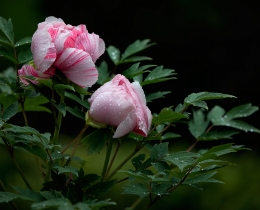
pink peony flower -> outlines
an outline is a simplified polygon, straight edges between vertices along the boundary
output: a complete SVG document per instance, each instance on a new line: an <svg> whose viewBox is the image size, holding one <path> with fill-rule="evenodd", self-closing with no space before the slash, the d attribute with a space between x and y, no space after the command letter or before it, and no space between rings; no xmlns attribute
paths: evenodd
<svg viewBox="0 0 260 210"><path fill-rule="evenodd" d="M90 106L89 114L92 118L98 122L104 123L112 126L116 126L117 128L114 134L113 138L117 138L127 134L132 131L137 134L143 136L147 136L151 125L152 117L151 112L146 105L146 101L144 93L142 88L138 82L131 83L122 75L118 74L110 81L106 83L98 89L93 93L89 100Z"/></svg>
<svg viewBox="0 0 260 210"><path fill-rule="evenodd" d="M99 36L93 33L89 34L85 25L73 26L65 24L62 19L58 19L54 17L49 17L43 22L38 24L38 28L32 38L31 50L33 54L34 63L35 63L37 71L49 75L50 68L52 72L57 68L70 80L82 87L88 87L93 85L98 80L98 72L94 64L99 57L105 52L105 45L103 40L99 38Z"/></svg>

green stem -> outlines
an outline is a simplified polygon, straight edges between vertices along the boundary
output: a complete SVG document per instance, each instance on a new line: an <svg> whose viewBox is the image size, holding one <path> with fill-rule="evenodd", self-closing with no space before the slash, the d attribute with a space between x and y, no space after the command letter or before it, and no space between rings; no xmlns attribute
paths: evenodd
<svg viewBox="0 0 260 210"><path fill-rule="evenodd" d="M58 115L58 116L55 123L55 128L52 140L52 144L55 144L53 145L57 144L60 130L62 118L62 114L59 110ZM60 99L60 104L63 104L65 99L65 98L64 94L63 94Z"/></svg>
<svg viewBox="0 0 260 210"><path fill-rule="evenodd" d="M105 180L105 174L106 174L109 161L113 145L113 139L111 135L111 133L108 141L108 145L105 159L102 171L101 177L101 181Z"/></svg>
<svg viewBox="0 0 260 210"><path fill-rule="evenodd" d="M4 185L0 179L0 190L4 192L8 192L7 191ZM10 203L9 203L12 208L12 209L17 210L18 210L18 209L13 202L14 201L10 201Z"/></svg>
<svg viewBox="0 0 260 210"><path fill-rule="evenodd" d="M62 148L61 154L63 154L74 142L78 141L78 140L87 129L88 127L88 125L86 125L74 139L63 149Z"/></svg>
<svg viewBox="0 0 260 210"><path fill-rule="evenodd" d="M55 122L55 128L53 136L51 143L51 144L55 145L57 144L60 131L61 124L62 118L62 114L59 110L58 115L58 117L54 116ZM45 181L47 182L49 181L51 172L52 164L49 163L48 166L46 174L46 178ZM65 100L64 92L60 97L60 104L63 104ZM51 151L51 153L55 151L54 147ZM53 106L54 110L56 109ZM55 111L54 114L55 116Z"/></svg>
<svg viewBox="0 0 260 210"><path fill-rule="evenodd" d="M23 116L24 120L26 126L29 126L28 121L24 108L24 100L20 95L20 102Z"/></svg>
<svg viewBox="0 0 260 210"><path fill-rule="evenodd" d="M15 165L19 172L22 178L28 189L33 190L26 178L18 164L13 154L12 158L15 164Z"/></svg>
<svg viewBox="0 0 260 210"><path fill-rule="evenodd" d="M109 180L110 179L115 175L117 171L121 169L136 153L142 149L146 144L145 143L143 144L137 144L137 145L133 152L129 154L129 155L126 159L122 161L122 163L117 166L115 170L114 168L114 171L109 175L107 179Z"/></svg>
<svg viewBox="0 0 260 210"><path fill-rule="evenodd" d="M32 190L32 188L27 180L20 167L19 166L19 165L16 160L14 155L14 151L12 146L8 145L7 141L4 138L3 140L4 142L13 161L15 164L15 165L19 172L23 180L27 187L28 188L31 190ZM5 137L7 138L5 134L4 132Z"/></svg>
<svg viewBox="0 0 260 210"><path fill-rule="evenodd" d="M113 156L107 170L105 176L104 180L106 180L110 170L113 164L118 151L120 146L120 141L118 141L117 147Z"/></svg>

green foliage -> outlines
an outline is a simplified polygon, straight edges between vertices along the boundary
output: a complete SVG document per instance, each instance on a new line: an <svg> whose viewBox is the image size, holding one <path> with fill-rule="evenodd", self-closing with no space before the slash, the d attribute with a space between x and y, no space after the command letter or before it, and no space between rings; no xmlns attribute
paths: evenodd
<svg viewBox="0 0 260 210"><path fill-rule="evenodd" d="M162 98L166 98L164 96L167 94L171 93L171 91L160 91L146 95L146 99L147 103L150 102L151 102L156 99Z"/></svg>
<svg viewBox="0 0 260 210"><path fill-rule="evenodd" d="M0 73L0 143L6 147L20 174L27 187L26 189L13 187L16 193L6 192L0 192L0 203L14 201L18 199L28 201L31 205L31 209L45 209L92 210L105 209L109 206L117 204L107 199L98 201L97 197L106 193L118 183L126 180L130 182L123 187L123 194L132 194L141 197L149 196L150 206L157 202L161 197L168 195L179 186L185 185L201 189L200 183L224 183L213 177L219 169L233 164L224 160L219 160L218 157L231 153L247 149L240 145L223 144L195 152L190 152L193 146L199 141L207 141L223 139L230 139L241 130L260 133L260 130L238 119L250 116L257 111L258 107L247 104L236 107L227 112L223 108L216 106L207 113L208 106L205 101L214 99L235 98L235 96L219 93L203 92L190 94L184 99L184 103L174 107L163 108L159 114L154 114L150 131L146 137L131 133L119 139L113 156L109 162L113 142L111 137L115 128L96 121L86 111L91 108L87 98L91 94L87 88L83 88L68 80L59 70L50 79L42 79L29 76L24 77L30 85L21 85L17 78L17 70L21 64L28 63L34 66L29 44L33 41L30 36L15 42L14 37L12 22L0 17L0 31L4 34L0 38L0 55L11 61L15 68L10 68ZM109 46L106 50L115 66L111 72L107 62L103 61L98 68L99 75L97 83L101 85L110 80L116 72L118 65L129 63L134 63L120 73L127 78L139 82L141 86L159 83L174 79L176 74L175 70L153 65L141 65L140 61L151 60L151 57L135 55L153 45L148 38L144 40L137 40L128 46L122 54L115 46ZM16 149L36 156L40 170L45 180L43 187L40 191L34 191L27 180L15 157ZM17 113L21 111L27 126L26 111L41 111L54 114L54 133L41 133L33 127L16 125L11 123ZM58 144L62 115L65 117L67 111L73 115L85 121L86 125L77 137L64 147ZM85 146L88 155L101 152L109 141L103 170L101 175L92 173L85 174L83 167L86 161L77 156L75 152L78 145ZM180 137L175 131L177 123L184 123L196 141L187 151L170 151L166 141ZM120 146L124 146L124 141L129 141L135 139L134 151L129 155L114 169L113 164ZM146 101L151 102L156 99L164 98L170 91L158 91L146 95ZM117 171L128 177L119 180L111 179ZM134 169L120 170L130 159ZM84 133L90 124L94 128L84 137ZM185 111L191 106L198 108L192 111L192 115ZM144 153L137 153L145 147L148 151L148 159ZM1 189L5 189L1 182ZM73 150L68 148L73 145ZM65 104L75 103L69 106ZM48 109L48 104L52 109ZM92 164L97 162L92 160Z"/></svg>
<svg viewBox="0 0 260 210"><path fill-rule="evenodd" d="M163 66L157 66L159 67L155 67L147 76L141 84L142 86L150 84L162 82L167 81L172 79L176 79L176 77L171 77L174 75L176 75L175 70L171 69L164 69Z"/></svg>
<svg viewBox="0 0 260 210"><path fill-rule="evenodd" d="M98 129L96 130L81 140L81 141L84 145L85 143L87 147L88 154L92 154L98 152L98 154L105 145L109 137L110 133L111 132L107 129ZM92 140L95 139L94 141Z"/></svg>
<svg viewBox="0 0 260 210"><path fill-rule="evenodd" d="M109 75L108 66L106 62L104 61L99 65L101 66L97 67L99 73L98 78L97 84L98 83L100 85L102 85L109 80Z"/></svg>
<svg viewBox="0 0 260 210"><path fill-rule="evenodd" d="M198 93L193 93L188 96L184 99L184 104L189 106L190 105L191 105L203 108L208 109L207 105L205 101L206 100L218 99L231 98L236 98L236 97L231 95L219 93L207 92L202 92Z"/></svg>
<svg viewBox="0 0 260 210"><path fill-rule="evenodd" d="M2 17L0 17L0 29L12 44L14 44L14 36L13 27L11 19L7 20Z"/></svg>

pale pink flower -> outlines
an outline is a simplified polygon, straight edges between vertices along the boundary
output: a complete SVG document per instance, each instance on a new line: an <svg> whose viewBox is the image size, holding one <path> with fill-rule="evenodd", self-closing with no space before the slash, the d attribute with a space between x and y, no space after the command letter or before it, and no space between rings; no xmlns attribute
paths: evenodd
<svg viewBox="0 0 260 210"><path fill-rule="evenodd" d="M113 138L117 138L123 136L132 131L137 134L143 136L147 136L150 129L152 118L151 112L146 105L146 101L143 89L138 82L131 83L122 75L118 74L110 81L106 83L95 91L92 95L89 100L90 106L89 114L92 118L98 122L104 123L113 126L117 127L114 134Z"/></svg>
<svg viewBox="0 0 260 210"><path fill-rule="evenodd" d="M54 17L49 17L43 22L38 24L38 30L33 34L31 49L33 56L34 63L38 72L42 72L44 74L48 73L50 68L52 72L56 68L63 72L68 79L82 87L90 87L98 80L98 72L94 64L99 57L105 52L105 45L103 40L99 38L99 36L93 33L89 34L85 25L73 26L65 24L62 19L58 19Z"/></svg>

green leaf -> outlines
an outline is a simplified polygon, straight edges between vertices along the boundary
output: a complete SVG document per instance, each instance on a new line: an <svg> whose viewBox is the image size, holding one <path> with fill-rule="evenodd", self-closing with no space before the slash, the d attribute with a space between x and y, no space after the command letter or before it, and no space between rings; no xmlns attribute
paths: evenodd
<svg viewBox="0 0 260 210"><path fill-rule="evenodd" d="M30 199L31 200L38 202L40 202L44 200L46 199L41 195L41 193L40 192L36 192L29 189L23 189L19 187L15 186L12 187L20 194Z"/></svg>
<svg viewBox="0 0 260 210"><path fill-rule="evenodd" d="M156 170L160 173L168 174L167 170L168 172L171 168L170 167L166 162L162 161L157 161L159 162L151 163L153 167L155 167Z"/></svg>
<svg viewBox="0 0 260 210"><path fill-rule="evenodd" d="M216 130L212 131L205 133L201 135L196 139L199 141L208 141L212 140L227 139L232 139L232 136L239 133L238 131L232 130L225 130L219 131Z"/></svg>
<svg viewBox="0 0 260 210"><path fill-rule="evenodd" d="M161 98L165 98L164 96L167 94L171 93L171 91L160 91L146 95L146 99L147 103L150 102L151 102L156 99Z"/></svg>
<svg viewBox="0 0 260 210"><path fill-rule="evenodd" d="M188 178L182 183L185 184L193 186L195 184L208 182L215 183L222 183L222 184L224 183L220 181L212 178L211 177L215 175L218 172L214 171L216 172L205 173L194 176L190 178Z"/></svg>
<svg viewBox="0 0 260 210"><path fill-rule="evenodd" d="M111 45L106 49L107 51L109 56L115 65L117 65L117 64L120 59L120 50L117 48Z"/></svg>
<svg viewBox="0 0 260 210"><path fill-rule="evenodd" d="M166 195L170 193L166 190L169 189L171 187L171 183L170 182L168 183L156 183L152 182L151 185L151 189L153 194L160 196Z"/></svg>
<svg viewBox="0 0 260 210"><path fill-rule="evenodd" d="M128 63L137 62L145 60L152 60L152 58L145 56L133 56L131 57L130 57L126 59L122 60L118 62L118 65L124 63Z"/></svg>
<svg viewBox="0 0 260 210"><path fill-rule="evenodd" d="M84 143L87 144L87 150L89 155L90 155L97 152L99 153L102 150L106 143L110 135L110 130L108 129L96 129L96 130L81 140L83 144Z"/></svg>
<svg viewBox="0 0 260 210"><path fill-rule="evenodd" d="M125 51L122 55L121 60L123 60L130 56L147 48L156 44L154 43L147 44L151 41L148 39L146 39L141 41L139 40L137 40L133 43L128 46Z"/></svg>
<svg viewBox="0 0 260 210"><path fill-rule="evenodd" d="M195 164L197 160L196 159L201 156L200 155L196 153L189 152L183 151L179 152L177 152L166 155L163 159L166 161L168 161L175 165L182 171L188 166L191 166Z"/></svg>
<svg viewBox="0 0 260 210"><path fill-rule="evenodd" d="M59 111L59 112L63 113L62 114L64 118L66 114L66 104L65 103L59 104L52 103Z"/></svg>
<svg viewBox="0 0 260 210"><path fill-rule="evenodd" d="M47 155L46 151L39 146L33 145L35 146L31 146L31 147L25 144L18 144L20 145L15 145L23 148L24 148L24 149L33 154L39 157L43 160L47 160Z"/></svg>
<svg viewBox="0 0 260 210"><path fill-rule="evenodd" d="M71 90L75 92L75 90L73 86L62 84L57 84L55 85L54 85L53 89L56 90L62 90L67 89Z"/></svg>
<svg viewBox="0 0 260 210"><path fill-rule="evenodd" d="M27 197L17 194L9 192L1 192L0 190L0 203L6 202L6 203L11 201L14 200L18 199L27 200L32 200Z"/></svg>
<svg viewBox="0 0 260 210"><path fill-rule="evenodd" d="M213 124L215 125L231 127L234 128L245 131L246 132L253 132L260 133L260 130L256 128L253 126L252 126L245 122L237 120L230 120L223 118L220 120L216 121L215 120Z"/></svg>
<svg viewBox="0 0 260 210"><path fill-rule="evenodd" d="M68 112L77 117L83 120L85 120L85 112L83 112L80 110L71 108L67 106L66 109Z"/></svg>
<svg viewBox="0 0 260 210"><path fill-rule="evenodd" d="M153 124L157 125L168 122L175 122L181 119L187 118L186 116L180 113L176 112L175 112L170 108L163 108L160 112L158 116L154 116L152 120Z"/></svg>
<svg viewBox="0 0 260 210"><path fill-rule="evenodd" d="M138 75L134 77L133 76L133 80L139 82L140 84L140 86L143 80L143 74L140 74Z"/></svg>
<svg viewBox="0 0 260 210"><path fill-rule="evenodd" d="M201 109L200 110L194 111L193 112L193 118L189 123L189 130L191 133L196 139L205 132L210 121L205 119L205 115Z"/></svg>
<svg viewBox="0 0 260 210"><path fill-rule="evenodd" d="M58 173L58 174L65 173L72 173L76 175L77 177L78 175L78 169L74 167L70 166L61 167L59 166L55 166L52 168L57 169Z"/></svg>
<svg viewBox="0 0 260 210"><path fill-rule="evenodd" d="M168 152L168 142L164 142L166 143L155 144L152 149L150 155L151 161L154 162L158 161L164 157Z"/></svg>
<svg viewBox="0 0 260 210"><path fill-rule="evenodd" d="M111 202L110 199L103 200L99 201L96 200L98 199L93 199L95 200L88 200L83 202L87 203L90 206L92 210L98 210L102 208L103 207L112 205L116 205L116 203L115 202Z"/></svg>
<svg viewBox="0 0 260 210"><path fill-rule="evenodd" d="M225 113L225 111L222 107L218 106L214 106L214 108L210 110L210 111L207 116L208 120L211 120L209 121L213 122L220 119Z"/></svg>
<svg viewBox="0 0 260 210"><path fill-rule="evenodd" d="M23 47L22 49L18 55L18 60L19 64L18 62L19 66L21 64L23 64L33 60L32 53L30 48L25 51L24 51Z"/></svg>
<svg viewBox="0 0 260 210"><path fill-rule="evenodd" d="M78 96L72 93L68 92L65 91L65 97L70 98L72 100L76 101L77 102L84 107L88 109L90 108L90 106L88 102L86 101L81 100Z"/></svg>
<svg viewBox="0 0 260 210"><path fill-rule="evenodd" d="M49 102L50 101L43 96L41 95L37 97L29 98L27 97L24 103L24 110L27 111L41 111L45 112L52 113L51 110L43 106L40 105L45 104ZM21 105L19 105L19 107L18 111L21 112L22 110Z"/></svg>
<svg viewBox="0 0 260 210"><path fill-rule="evenodd" d="M12 117L18 112L18 103L17 101L7 107L4 111L2 118L6 121L7 121Z"/></svg>
<svg viewBox="0 0 260 210"><path fill-rule="evenodd" d="M134 178L141 179L139 180L149 181L149 179L147 175L140 172L141 171L136 171L136 172L131 170L127 171L123 170L120 170L116 172L121 172L127 174L129 177Z"/></svg>
<svg viewBox="0 0 260 210"><path fill-rule="evenodd" d="M108 66L106 62L104 61L103 60L99 67L97 67L99 73L98 78L98 79L97 83L101 85L102 85L106 82L109 81L110 77L109 76Z"/></svg>
<svg viewBox="0 0 260 210"><path fill-rule="evenodd" d="M159 66L155 68L147 75L147 76L144 81L144 82L141 83L142 86L149 84L162 82L173 79L176 79L176 77L173 77L171 76L176 75L175 70L171 69L163 69L163 66Z"/></svg>
<svg viewBox="0 0 260 210"><path fill-rule="evenodd" d="M62 194L60 192L54 191L40 191L40 193L46 200L50 200L60 198L64 198Z"/></svg>
<svg viewBox="0 0 260 210"><path fill-rule="evenodd" d="M181 135L179 134L169 132L167 133L166 133L162 136L161 137L162 140L172 139L181 137Z"/></svg>
<svg viewBox="0 0 260 210"><path fill-rule="evenodd" d="M132 161L131 161L136 170L139 170L137 169L141 168L142 164L145 159L145 154L141 154L132 159Z"/></svg>
<svg viewBox="0 0 260 210"><path fill-rule="evenodd" d="M254 112L258 111L259 108L256 106L252 106L252 104L248 103L250 104L246 104L235 107L229 111L228 111L224 117L225 118L230 120L231 119L245 117L252 115Z"/></svg>
<svg viewBox="0 0 260 210"><path fill-rule="evenodd" d="M95 195L95 196L103 194L107 192L116 184L116 180L113 180L105 182L100 182L94 185L85 192L87 194Z"/></svg>
<svg viewBox="0 0 260 210"><path fill-rule="evenodd" d="M199 93L193 93L187 96L184 100L184 104L189 105L197 106L200 107L208 109L208 108L205 102L204 103L200 101L216 99L232 98L236 98L236 97L231 95L219 93L209 92L201 92Z"/></svg>
<svg viewBox="0 0 260 210"><path fill-rule="evenodd" d="M5 123L7 124L5 124L6 128L3 130L10 132L18 133L29 134L34 134L39 135L40 133L35 129L31 127L25 126L19 126Z"/></svg>
<svg viewBox="0 0 260 210"><path fill-rule="evenodd" d="M145 186L143 183L138 183L136 184L129 184L123 187L124 188L124 192L123 190L122 194L131 194L138 195L140 197L148 196L150 192L149 191Z"/></svg>
<svg viewBox="0 0 260 210"><path fill-rule="evenodd" d="M123 72L122 74L126 77L128 78L132 78L140 74L144 73L144 70L148 69L148 68L156 66L157 65L146 65L139 67L140 63L135 63L137 64L133 64L131 67L124 71Z"/></svg>
<svg viewBox="0 0 260 210"><path fill-rule="evenodd" d="M17 42L16 43L14 46L17 47L28 44L31 44L32 40L32 37L25 37L23 38Z"/></svg>
<svg viewBox="0 0 260 210"><path fill-rule="evenodd" d="M0 56L2 56L9 60L15 64L19 64L18 63L15 58L14 54L4 48L0 46Z"/></svg>
<svg viewBox="0 0 260 210"><path fill-rule="evenodd" d="M67 210L74 210L73 206L72 205L69 200L62 198L58 199L55 199L43 201L44 202L34 203L31 205L31 209L34 210L46 210L55 209L62 210L60 209Z"/></svg>
<svg viewBox="0 0 260 210"><path fill-rule="evenodd" d="M72 83L73 87L74 87L75 91L82 95L91 95L91 93L86 90L89 88L85 87L87 88L83 88L78 85L74 83Z"/></svg>
<svg viewBox="0 0 260 210"><path fill-rule="evenodd" d="M11 19L8 20L8 21L2 17L0 17L0 29L5 35L12 44L14 44L14 36L13 27Z"/></svg>
<svg viewBox="0 0 260 210"><path fill-rule="evenodd" d="M0 44L2 44L7 45L13 47L13 44L11 43L5 38L1 36L0 37Z"/></svg>
<svg viewBox="0 0 260 210"><path fill-rule="evenodd" d="M44 85L45 86L46 86L51 89L54 87L52 87L53 85L53 80L51 79L44 79L36 78L36 79L39 83Z"/></svg>

